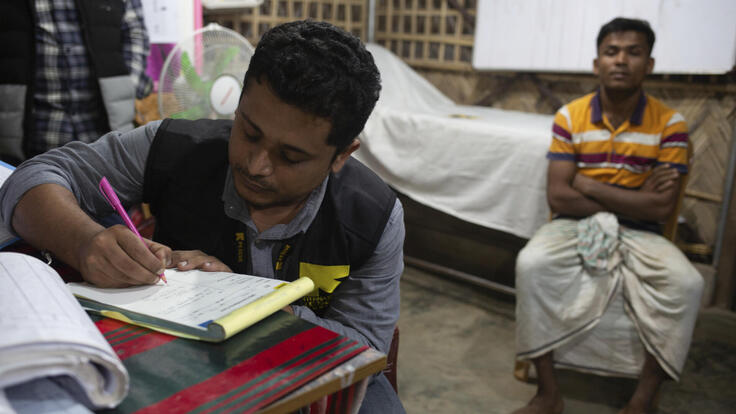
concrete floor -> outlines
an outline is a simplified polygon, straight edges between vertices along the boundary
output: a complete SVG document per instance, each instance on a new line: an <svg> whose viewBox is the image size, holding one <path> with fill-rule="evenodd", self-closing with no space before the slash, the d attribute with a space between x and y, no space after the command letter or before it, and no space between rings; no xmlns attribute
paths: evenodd
<svg viewBox="0 0 736 414"><path fill-rule="evenodd" d="M401 281L400 342L398 364L398 384L400 397L408 413L508 413L525 404L535 393L535 385L517 381L512 374L514 355L514 303L511 297L431 274L408 266ZM708 308L700 314L688 360L680 382L666 382L660 392L659 413L735 413L736 405L736 314ZM565 414L590 413L617 413L627 400L635 386L635 380L601 377L562 370L557 373L566 403Z"/></svg>

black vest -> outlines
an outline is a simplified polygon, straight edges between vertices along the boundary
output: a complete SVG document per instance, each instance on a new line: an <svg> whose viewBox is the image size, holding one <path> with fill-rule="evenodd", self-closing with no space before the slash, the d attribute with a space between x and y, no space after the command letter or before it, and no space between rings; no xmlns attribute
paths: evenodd
<svg viewBox="0 0 736 414"><path fill-rule="evenodd" d="M13 108L23 110L23 136L32 136L33 124L31 115L34 89L36 52L35 35L35 5L33 0L1 0L0 5L0 67L0 85L27 85L24 108ZM92 76L97 79L126 75L129 73L124 57L121 43L124 6L121 0L75 0L81 29L87 49ZM28 155L27 148L24 142L22 151Z"/></svg>
<svg viewBox="0 0 736 414"><path fill-rule="evenodd" d="M160 126L152 143L146 166L143 201L149 203L156 220L155 240L177 250L200 250L221 260L235 272L250 273L244 224L226 216L222 197L228 166L228 142L233 121L221 120L204 120L192 121L167 119ZM355 159L350 158L339 172L330 176L324 198L317 214L307 231L285 241L279 249L275 249L273 259L275 274L278 279L290 281L303 276L312 278L319 289L303 299L305 304L319 313L329 305L329 297L344 279L349 277L350 269L361 267L374 252L395 203L396 195L377 175Z"/></svg>

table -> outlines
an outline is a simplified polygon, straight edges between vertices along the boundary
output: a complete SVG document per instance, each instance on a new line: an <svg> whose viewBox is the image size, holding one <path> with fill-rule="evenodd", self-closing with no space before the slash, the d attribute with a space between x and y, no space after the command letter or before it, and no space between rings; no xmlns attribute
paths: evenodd
<svg viewBox="0 0 736 414"><path fill-rule="evenodd" d="M343 402L343 404L334 403L343 406L345 410L338 410L334 412L350 412L350 408L360 404L362 400L371 375L381 371L386 365L386 355L369 348L350 360L340 365L277 401L257 412L261 414L271 414L291 412L324 398L329 397ZM325 406L325 411L330 412ZM328 404L332 401L324 401Z"/></svg>
<svg viewBox="0 0 736 414"><path fill-rule="evenodd" d="M287 413L312 404L311 413L349 413L361 403L370 377L386 367L387 359L386 355L284 311L279 311L223 342L213 343L180 338L95 315L90 316L123 362L130 375L130 392L118 407L104 412L117 413L183 413L195 411L213 413L227 411L235 406L236 412ZM277 372L276 381L270 379L275 391L267 396L255 396L256 403L246 408L238 405L237 387L257 375L266 375L288 351L297 356L302 356L322 346L333 346L342 353L322 352L322 359L314 358L314 363L301 363L300 367L309 366L308 371L300 373L291 368ZM58 261L53 267L66 282L81 281L80 273ZM12 245L8 250L38 256L39 252L23 242ZM294 351L294 345L304 348Z"/></svg>
<svg viewBox="0 0 736 414"><path fill-rule="evenodd" d="M314 403L312 412L323 412L329 407L330 412L349 412L361 402L370 376L382 370L386 364L386 355L283 311L280 311L222 343L210 343L179 338L93 315L96 324L123 362L130 375L130 392L121 404L110 412L116 413L201 412L233 412L286 413Z"/></svg>

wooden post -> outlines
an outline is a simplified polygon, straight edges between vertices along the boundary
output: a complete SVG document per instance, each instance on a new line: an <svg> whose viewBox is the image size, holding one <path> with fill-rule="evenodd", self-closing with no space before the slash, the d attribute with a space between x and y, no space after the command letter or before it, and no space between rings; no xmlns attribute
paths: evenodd
<svg viewBox="0 0 736 414"><path fill-rule="evenodd" d="M734 298L736 295L736 191L732 191L723 233L716 272L716 277L714 301L714 306L727 309L734 309ZM734 135L736 135L736 125L735 127ZM736 141L731 143L736 146Z"/></svg>

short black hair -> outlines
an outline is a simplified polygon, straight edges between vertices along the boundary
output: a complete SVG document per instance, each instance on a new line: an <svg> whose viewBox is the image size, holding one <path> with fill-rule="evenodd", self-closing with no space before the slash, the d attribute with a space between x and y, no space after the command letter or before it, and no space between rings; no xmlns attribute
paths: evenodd
<svg viewBox="0 0 736 414"><path fill-rule="evenodd" d="M338 153L345 149L362 130L378 99L381 87L379 72L370 53L357 37L328 23L309 20L301 20L275 26L265 33L257 45L244 78L243 91L247 88L248 82L255 80L259 82L267 81L275 95L288 104L295 106L305 112L328 119L331 123L331 129L326 142L337 147Z"/></svg>
<svg viewBox="0 0 736 414"><path fill-rule="evenodd" d="M596 49L598 50L604 39L608 35L615 32L632 31L638 32L643 34L646 36L650 57L655 40L655 34L647 20L618 17L612 20L601 27L597 39Z"/></svg>

